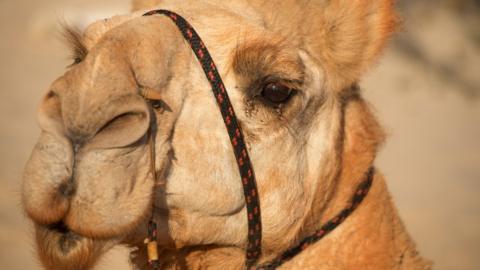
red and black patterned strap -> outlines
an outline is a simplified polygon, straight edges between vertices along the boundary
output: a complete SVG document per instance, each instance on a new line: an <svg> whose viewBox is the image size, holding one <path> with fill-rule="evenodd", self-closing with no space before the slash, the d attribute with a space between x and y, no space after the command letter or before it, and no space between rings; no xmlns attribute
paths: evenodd
<svg viewBox="0 0 480 270"><path fill-rule="evenodd" d="M284 252L281 256L270 262L261 266L256 267L257 270L266 270L275 269L301 252L327 235L342 223L358 206L363 200L367 194L372 184L375 170L371 166L365 175L365 179L358 186L355 193L348 206L344 209L332 219L327 222L318 230L313 234L304 239L296 246Z"/></svg>
<svg viewBox="0 0 480 270"><path fill-rule="evenodd" d="M262 232L260 208L255 175L248 153L241 129L222 80L219 74L215 64L202 40L190 24L186 20L176 13L166 10L153 10L144 14L144 16L149 16L157 14L169 17L177 26L192 49L201 65L212 88L213 93L219 107L233 147L243 185L247 211L248 225L248 243L246 255L246 266L249 268L254 265L261 253L261 244Z"/></svg>

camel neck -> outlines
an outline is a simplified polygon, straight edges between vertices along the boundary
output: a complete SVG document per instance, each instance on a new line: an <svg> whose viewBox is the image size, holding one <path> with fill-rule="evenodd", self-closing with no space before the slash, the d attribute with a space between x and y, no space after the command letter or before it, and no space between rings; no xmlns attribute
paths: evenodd
<svg viewBox="0 0 480 270"><path fill-rule="evenodd" d="M319 265L328 265L327 269L365 269L365 266L374 265L376 269L392 270L397 269L429 269L427 268L413 268L412 265L430 265L418 255L414 244L407 232L392 201L383 177L377 173L374 178L371 189L365 200L351 216L340 226L323 239L301 253L283 266L288 269L314 269Z"/></svg>

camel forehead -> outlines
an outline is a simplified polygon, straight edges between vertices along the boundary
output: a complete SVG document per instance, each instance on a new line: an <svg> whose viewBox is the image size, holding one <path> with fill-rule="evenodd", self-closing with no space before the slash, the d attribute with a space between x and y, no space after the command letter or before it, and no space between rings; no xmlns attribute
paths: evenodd
<svg viewBox="0 0 480 270"><path fill-rule="evenodd" d="M84 33L83 41L86 47L90 49L109 31L113 29L126 22L139 17L139 15L135 14L130 14L126 15L120 15L96 21L88 26Z"/></svg>
<svg viewBox="0 0 480 270"><path fill-rule="evenodd" d="M194 1L191 5L187 5L189 1L184 1L180 3L176 1L165 1L166 3L159 7L159 9L166 9L177 13L187 19L201 35L204 40L206 36L214 36L222 41L235 42L234 37L237 37L243 33L244 38L253 33L248 32L263 29L263 22L261 16L251 9L241 9L242 13L238 13L238 7L233 3L227 6L223 5L200 5ZM124 15L119 15L99 20L89 25L83 33L83 42L88 50L96 45L106 33L116 28L120 27L125 23L140 18L147 11L144 10ZM172 2L170 5L167 2Z"/></svg>

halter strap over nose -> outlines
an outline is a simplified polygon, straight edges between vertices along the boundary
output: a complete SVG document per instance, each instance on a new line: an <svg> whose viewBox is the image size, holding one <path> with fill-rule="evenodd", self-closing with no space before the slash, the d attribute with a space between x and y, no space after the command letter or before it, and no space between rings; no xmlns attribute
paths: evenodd
<svg viewBox="0 0 480 270"><path fill-rule="evenodd" d="M227 93L226 89L215 64L202 40L190 24L181 16L173 12L166 10L154 10L144 14L144 16L149 16L157 14L169 17L177 26L192 49L201 65L210 84L228 132L242 180L246 205L248 222L248 240L246 256L246 265L249 269L257 260L261 253L261 246L262 232L260 208L256 181L254 171L248 153L242 132L236 117L234 110Z"/></svg>

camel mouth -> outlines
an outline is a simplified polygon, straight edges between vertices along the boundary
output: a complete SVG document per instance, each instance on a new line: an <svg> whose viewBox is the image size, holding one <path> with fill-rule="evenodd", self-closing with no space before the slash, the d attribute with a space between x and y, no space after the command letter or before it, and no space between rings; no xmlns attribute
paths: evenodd
<svg viewBox="0 0 480 270"><path fill-rule="evenodd" d="M58 222L47 226L47 227L49 230L63 234L71 232L70 228L62 221L60 221Z"/></svg>
<svg viewBox="0 0 480 270"><path fill-rule="evenodd" d="M68 270L92 269L92 268L98 260L99 256L103 252L107 242L103 240L91 238L80 234L74 231L63 221L59 221L48 225L43 224L35 224L37 251L40 259L45 269Z"/></svg>
<svg viewBox="0 0 480 270"><path fill-rule="evenodd" d="M77 245L84 237L73 231L62 221L45 226L46 231L51 234L54 235L57 240L57 247L65 254L69 253L73 249L77 246Z"/></svg>

